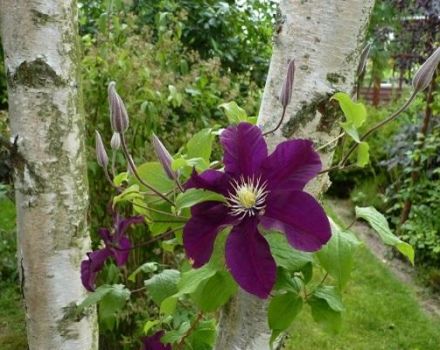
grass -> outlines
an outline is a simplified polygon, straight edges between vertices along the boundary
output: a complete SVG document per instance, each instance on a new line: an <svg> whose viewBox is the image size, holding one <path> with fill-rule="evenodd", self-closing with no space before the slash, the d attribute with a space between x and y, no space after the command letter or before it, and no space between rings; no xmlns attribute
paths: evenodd
<svg viewBox="0 0 440 350"><path fill-rule="evenodd" d="M316 350L440 350L440 318L427 315L421 308L411 287L404 284L395 278L385 265L376 258L365 246L361 246L356 254L354 269L352 275L352 279L343 293L343 298L346 309L343 315L343 322L341 332L335 336L323 332L311 318L309 306L305 307L299 317L293 324L288 350ZM331 208L326 208L327 212L331 214Z"/></svg>
<svg viewBox="0 0 440 350"><path fill-rule="evenodd" d="M2 282L0 286L0 349L5 350L27 350L27 345L25 327L24 313L22 309L20 294L17 286L10 283L6 283Z"/></svg>

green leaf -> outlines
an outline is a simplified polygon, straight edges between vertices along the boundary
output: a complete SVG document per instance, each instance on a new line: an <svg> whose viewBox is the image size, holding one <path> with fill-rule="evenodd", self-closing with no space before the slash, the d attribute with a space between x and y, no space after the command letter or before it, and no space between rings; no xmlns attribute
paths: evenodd
<svg viewBox="0 0 440 350"><path fill-rule="evenodd" d="M86 298L78 305L78 311L81 311L91 305L97 304L104 296L112 290L113 286L114 285L109 285L105 284L100 286L93 292L88 294Z"/></svg>
<svg viewBox="0 0 440 350"><path fill-rule="evenodd" d="M135 199L142 199L143 197L139 192L139 187L136 183L127 188L120 194L114 197L113 200L113 205L115 205L118 203L123 202L132 201Z"/></svg>
<svg viewBox="0 0 440 350"><path fill-rule="evenodd" d="M160 163L158 162L147 162L137 167L137 171L142 180L156 189L161 192L164 193L171 191L175 186L174 182L170 179L169 179ZM143 192L147 189L142 185L133 177L131 180L135 183L139 184Z"/></svg>
<svg viewBox="0 0 440 350"><path fill-rule="evenodd" d="M233 101L230 102L221 104L219 107L224 109L226 116L227 117L230 124L237 124L241 122L249 120L246 111L237 105L237 103Z"/></svg>
<svg viewBox="0 0 440 350"><path fill-rule="evenodd" d="M126 172L122 172L114 177L113 182L116 186L121 186L124 182L128 182L128 173Z"/></svg>
<svg viewBox="0 0 440 350"><path fill-rule="evenodd" d="M363 167L367 165L368 164L370 159L369 152L369 144L366 142L360 142L358 146L357 157L357 164L359 167Z"/></svg>
<svg viewBox="0 0 440 350"><path fill-rule="evenodd" d="M211 350L214 346L217 333L216 330L216 324L215 320L207 320L205 321L201 321L196 328L190 335L187 339L187 343L189 343L191 347L190 349L197 350Z"/></svg>
<svg viewBox="0 0 440 350"><path fill-rule="evenodd" d="M199 286L202 282L212 277L217 271L211 267L213 266L207 264L202 267L197 269L192 269L188 271L183 273L181 278L178 284L178 291L179 291L178 295L181 295L193 293Z"/></svg>
<svg viewBox="0 0 440 350"><path fill-rule="evenodd" d="M332 286L320 286L313 292L313 296L317 298L325 300L331 309L335 311L340 312L344 311L344 306L342 302L342 298L340 293L338 289L336 287Z"/></svg>
<svg viewBox="0 0 440 350"><path fill-rule="evenodd" d="M176 270L169 270L164 270L160 273L155 275L149 279L144 282L148 290L148 293L157 305L161 305L162 301L178 292L177 285L180 276L180 272Z"/></svg>
<svg viewBox="0 0 440 350"><path fill-rule="evenodd" d="M409 259L412 265L414 265L414 250L412 246L407 243L403 241L392 233L390 229L387 221L383 214L379 212L373 207L356 207L355 209L357 218L362 218L367 221L376 232L377 232L383 243L388 245L393 246Z"/></svg>
<svg viewBox="0 0 440 350"><path fill-rule="evenodd" d="M209 163L212 150L212 144L214 139L214 135L212 133L212 129L203 129L194 135L189 141L186 146L187 150L187 154L188 158L201 158L205 160L205 161Z"/></svg>
<svg viewBox="0 0 440 350"><path fill-rule="evenodd" d="M173 295L169 297L165 299L164 299L160 305L160 313L165 315L166 316L172 315L174 313L177 303L178 296Z"/></svg>
<svg viewBox="0 0 440 350"><path fill-rule="evenodd" d="M99 318L101 325L103 325L105 329L112 330L116 323L116 316L118 311L121 310L129 299L130 295L130 291L123 285L113 285L110 291L100 300L99 305Z"/></svg>
<svg viewBox="0 0 440 350"><path fill-rule="evenodd" d="M341 325L342 318L341 317L341 313L332 309L329 305L325 299L313 297L308 299L308 303L310 306L313 319L326 331L334 334L339 332Z"/></svg>
<svg viewBox="0 0 440 350"><path fill-rule="evenodd" d="M265 237L269 244L273 256L276 262L277 266L280 266L291 272L299 271L308 263L313 261L312 255L309 253L299 251L292 247L288 242L284 235L277 233L272 233L265 235Z"/></svg>
<svg viewBox="0 0 440 350"><path fill-rule="evenodd" d="M188 331L190 329L191 325L190 321L186 321L182 322L177 330L173 330L166 332L166 334L161 338L161 342L166 343L174 343L179 342L182 338Z"/></svg>
<svg viewBox="0 0 440 350"><path fill-rule="evenodd" d="M143 330L144 334L148 334L149 330L161 322L158 320L148 320L144 325Z"/></svg>
<svg viewBox="0 0 440 350"><path fill-rule="evenodd" d="M174 159L171 164L171 168L175 171L180 170L186 170L183 172L187 172L190 174L194 166L196 170L201 171L205 170L210 167L209 166L209 162L202 158L201 157L193 158L188 159L183 157L179 157L179 158Z"/></svg>
<svg viewBox="0 0 440 350"><path fill-rule="evenodd" d="M227 271L220 271L215 273L212 277L202 282L197 289L192 295L192 297L198 307L204 312L213 312L226 303L236 292L237 286L233 279Z"/></svg>
<svg viewBox="0 0 440 350"><path fill-rule="evenodd" d="M184 208L189 208L199 203L207 201L215 201L224 202L226 201L225 197L220 194L213 192L201 189L197 189L193 188L185 191L186 192L181 193L177 196L175 204L176 204L176 210L180 210Z"/></svg>
<svg viewBox="0 0 440 350"><path fill-rule="evenodd" d="M156 262L148 262L143 264L139 267L132 273L129 275L128 280L135 283L136 275L141 272L145 273L149 273L157 271L158 267L158 263Z"/></svg>
<svg viewBox="0 0 440 350"><path fill-rule="evenodd" d="M342 92L338 92L331 98L338 101L341 108L345 116L346 121L341 123L342 128L346 131L346 133L352 137L356 142L360 143L359 135L357 130L363 125L367 118L367 114L365 106L361 103L356 103L351 100L350 96Z"/></svg>
<svg viewBox="0 0 440 350"><path fill-rule="evenodd" d="M354 252L360 243L353 235L348 232L342 231L341 228L330 219L332 230L332 236L329 242L319 251L316 254L320 264L331 276L337 280L339 288L342 289L348 281L354 264Z"/></svg>
<svg viewBox="0 0 440 350"><path fill-rule="evenodd" d="M302 298L298 296L298 294L291 292L287 292L287 293L275 296L271 300L268 309L268 317L269 327L273 330L283 331L287 329L302 309L303 303Z"/></svg>

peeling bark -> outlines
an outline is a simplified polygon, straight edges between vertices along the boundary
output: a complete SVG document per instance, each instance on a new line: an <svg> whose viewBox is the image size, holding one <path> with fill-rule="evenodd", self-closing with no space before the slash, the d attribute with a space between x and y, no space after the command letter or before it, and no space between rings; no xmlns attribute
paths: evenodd
<svg viewBox="0 0 440 350"><path fill-rule="evenodd" d="M337 122L341 115L328 100L336 91L352 92L359 58L364 42L365 34L374 0L329 0L324 2L316 0L280 0L280 9L282 20L274 41L273 52L259 116L258 123L265 130L271 130L277 123L283 109L277 98L286 72L288 61L295 58L296 69L292 100L287 110L286 117L280 129L267 139L269 146L272 150L277 144L289 138L302 138L311 139L317 147L326 144L337 136L340 130ZM238 294L222 311L216 350L269 350L270 331L267 324L267 303L240 290ZM327 175L322 175L308 186L308 191L318 198L327 189L330 183ZM331 163L333 151L325 148L321 153L323 168L327 168Z"/></svg>
<svg viewBox="0 0 440 350"><path fill-rule="evenodd" d="M75 0L1 0L0 5L1 34L5 55L5 63L8 83L9 111L12 133L18 136L18 149L23 161L16 167L14 172L17 209L18 251L25 308L29 349L34 350L91 350L98 348L96 314L94 309L82 318L76 320L72 315L72 307L84 297L85 292L81 284L79 270L80 262L90 248L87 222L88 190L84 141L84 116L82 112L81 95L78 87L79 77L78 64L80 53L77 40L77 5Z"/></svg>

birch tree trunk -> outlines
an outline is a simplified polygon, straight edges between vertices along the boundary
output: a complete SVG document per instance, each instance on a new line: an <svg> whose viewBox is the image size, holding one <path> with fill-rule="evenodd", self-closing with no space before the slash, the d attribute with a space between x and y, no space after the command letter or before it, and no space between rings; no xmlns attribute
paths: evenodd
<svg viewBox="0 0 440 350"><path fill-rule="evenodd" d="M15 162L15 184L18 219L18 254L25 308L29 349L34 350L85 350L98 349L96 317L94 310L80 319L74 319L72 311L74 304L85 295L80 280L80 261L90 247L87 223L88 189L84 141L84 118L81 108L78 74L79 49L77 41L77 5L75 0L0 0L1 35L4 47L9 99L9 112L12 133L17 136L18 151L21 155Z"/></svg>
<svg viewBox="0 0 440 350"><path fill-rule="evenodd" d="M304 138L313 140L316 147L323 145L336 137L340 130L337 122L340 114L328 99L337 91L352 92L355 80L355 74L364 42L365 35L374 0L280 0L281 23L274 40L273 52L259 116L258 123L265 130L272 130L278 122L283 108L277 98L286 73L288 61L295 58L296 67L292 101L287 110L286 117L280 129L268 138L269 148L273 149L278 143L290 138ZM270 332L268 328L266 307L267 303L241 290L236 297L223 309L220 321L216 350L269 350ZM330 184L328 176L323 174L306 189L316 197L320 197ZM321 153L323 168L329 167L334 153L329 149L324 149Z"/></svg>

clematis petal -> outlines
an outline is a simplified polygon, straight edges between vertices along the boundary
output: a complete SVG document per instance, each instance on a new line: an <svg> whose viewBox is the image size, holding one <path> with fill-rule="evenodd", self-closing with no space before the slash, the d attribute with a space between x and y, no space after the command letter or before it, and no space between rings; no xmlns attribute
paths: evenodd
<svg viewBox="0 0 440 350"><path fill-rule="evenodd" d="M203 265L208 261L212 254L215 240L217 235L222 228L235 222L235 218L228 215L228 209L224 204L217 202L210 201L208 202L204 202L195 206L191 209L192 215L191 219L186 224L183 231L183 243L187 256L194 261L193 266L197 268Z"/></svg>
<svg viewBox="0 0 440 350"><path fill-rule="evenodd" d="M112 254L110 250L106 248L88 253L87 252L88 258L81 262L81 280L84 287L89 291L93 292L95 289L95 283L97 274L103 267L106 259Z"/></svg>
<svg viewBox="0 0 440 350"><path fill-rule="evenodd" d="M261 165L268 155L267 146L261 131L258 127L248 123L241 123L237 125L229 127L223 131L220 137L220 141L224 150L224 156L223 160L225 165L225 172L236 178L241 176L248 177L259 174Z"/></svg>
<svg viewBox="0 0 440 350"><path fill-rule="evenodd" d="M144 218L141 216L134 216L126 218L122 218L122 217L118 215L116 221L116 231L115 235L116 237L116 241L120 241L117 237L124 235L129 226L133 224L137 224L144 223Z"/></svg>
<svg viewBox="0 0 440 350"><path fill-rule="evenodd" d="M111 243L112 239L112 237L110 231L106 228L100 228L98 231L98 233L101 237L106 245Z"/></svg>
<svg viewBox="0 0 440 350"><path fill-rule="evenodd" d="M164 331L159 331L154 334L154 335L147 337L143 337L142 339L143 345L142 350L172 350L171 344L166 344L166 345L161 342L161 339L164 335Z"/></svg>
<svg viewBox="0 0 440 350"><path fill-rule="evenodd" d="M229 175L226 174L217 170L209 169L200 174L199 174L194 170L189 180L185 184L185 189L195 188L208 190L219 193L225 196L228 194L230 179Z"/></svg>
<svg viewBox="0 0 440 350"><path fill-rule="evenodd" d="M267 189L279 191L290 190L301 190L321 169L321 163L319 155L313 148L312 141L299 139L286 141L278 145L274 151L263 163L262 168L263 178L267 180Z"/></svg>
<svg viewBox="0 0 440 350"><path fill-rule="evenodd" d="M268 297L274 285L276 278L276 264L271 254L269 246L265 238L258 232L257 228L258 220L254 218L243 220L240 224L234 227L228 237L226 244L226 262L230 270L232 275L242 289L263 299Z"/></svg>
<svg viewBox="0 0 440 350"><path fill-rule="evenodd" d="M323 245L327 243L331 236L331 230L329 221L323 209L320 205L312 196L305 192L301 191L287 191L285 192L271 192L268 196L264 215L260 219L261 224L267 229L274 229L283 232L292 246L299 250L310 252L319 250Z"/></svg>
<svg viewBox="0 0 440 350"><path fill-rule="evenodd" d="M130 241L126 235L121 235L118 241L118 247L116 248L112 248L112 253L116 263L119 267L125 265L128 259L130 251L132 247L132 245Z"/></svg>

